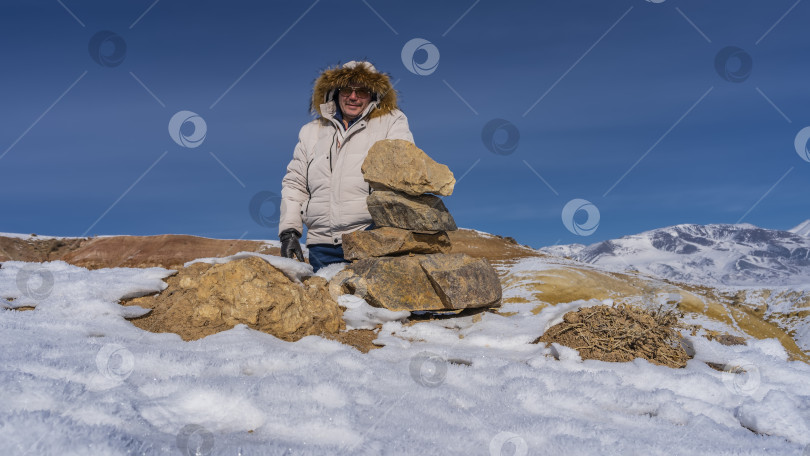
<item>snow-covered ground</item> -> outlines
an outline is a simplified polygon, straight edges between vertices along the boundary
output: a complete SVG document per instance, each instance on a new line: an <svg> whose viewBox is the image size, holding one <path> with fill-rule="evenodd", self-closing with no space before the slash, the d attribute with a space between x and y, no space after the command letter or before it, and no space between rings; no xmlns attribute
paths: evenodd
<svg viewBox="0 0 810 456"><path fill-rule="evenodd" d="M601 303L580 301L549 307L536 315L531 312L538 302L505 305L504 312L516 312L508 317L491 313L409 325L395 320L385 323L378 339L387 345L364 355L350 347L318 337L308 337L292 344L242 326L197 341L184 343L177 335L146 333L124 320L139 310L116 305L118 298L163 290L169 270L116 268L91 271L59 262L36 264L6 261L0 269L0 298L14 298L6 308L38 304L33 311L0 310L0 455L97 455L444 454L525 455L529 454L688 455L801 455L810 451L810 365L790 361L776 340L752 341L746 346L727 347L700 337L688 337L697 353L685 369L670 369L639 360L629 363L582 362L574 350L529 343L570 309ZM519 269L545 268L544 259L524 259L512 267ZM706 362L727 366L724 372L712 369Z"/></svg>

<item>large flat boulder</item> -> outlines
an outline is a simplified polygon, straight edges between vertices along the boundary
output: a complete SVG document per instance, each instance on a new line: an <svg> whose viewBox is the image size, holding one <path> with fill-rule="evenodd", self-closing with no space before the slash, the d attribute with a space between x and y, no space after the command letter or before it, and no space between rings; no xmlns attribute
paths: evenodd
<svg viewBox="0 0 810 456"><path fill-rule="evenodd" d="M420 265L419 257L414 256L369 258L356 261L344 269L345 273L337 275L333 280L337 279L342 281L345 287L343 292L357 295L365 299L370 305L396 311L441 310L445 308L443 304Z"/></svg>
<svg viewBox="0 0 810 456"><path fill-rule="evenodd" d="M420 259L420 264L446 308L457 309L476 307L488 307L496 305L501 301L502 291L499 279L496 272L486 259L473 257L463 254L429 254Z"/></svg>
<svg viewBox="0 0 810 456"><path fill-rule="evenodd" d="M423 254L436 253L448 253L451 248L450 240L446 232L442 231L434 234L418 233L398 228L388 227L382 227L376 229L352 232L343 236L342 241L344 256L347 260L355 260L372 257L393 256L409 253L419 253Z"/></svg>
<svg viewBox="0 0 810 456"><path fill-rule="evenodd" d="M436 311L499 306L502 294L500 282L494 270L485 259L476 259L463 254L429 254L361 259L349 265L332 279L330 286L334 294L349 293L363 297L370 305L396 311Z"/></svg>
<svg viewBox="0 0 810 456"><path fill-rule="evenodd" d="M299 283L292 281L283 273L259 257L248 257L218 264L195 263L179 270L177 274L168 279L168 287L160 294L133 299L125 304L152 309L151 313L132 321L139 328L154 332L171 332L179 335L185 340L197 339L244 324L252 328L288 341L295 341L307 335L336 334L343 323L341 310L329 293L328 282L320 277L310 277Z"/></svg>
<svg viewBox="0 0 810 456"><path fill-rule="evenodd" d="M365 179L375 189L386 188L403 192L413 196L429 193L433 193L444 196L448 196L452 194L455 183L454 176L447 166L436 162L423 151L408 141L396 139L379 140L370 148L367 156L361 168Z"/></svg>
<svg viewBox="0 0 810 456"><path fill-rule="evenodd" d="M375 225L379 227L392 227L415 231L425 231L429 232L458 230L453 218L439 197L432 195L413 196L393 191L378 190L371 193L367 199L368 210Z"/></svg>

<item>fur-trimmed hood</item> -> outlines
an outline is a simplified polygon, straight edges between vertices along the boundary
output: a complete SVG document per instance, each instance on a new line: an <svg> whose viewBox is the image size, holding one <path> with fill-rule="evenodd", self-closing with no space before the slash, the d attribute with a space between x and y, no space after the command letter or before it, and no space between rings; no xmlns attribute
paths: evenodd
<svg viewBox="0 0 810 456"><path fill-rule="evenodd" d="M310 111L316 113L321 117L325 114L321 110L321 105L334 100L335 90L338 88L348 86L353 84L366 87L373 91L377 95L372 97L372 103L376 104L368 118L375 118L389 113L397 108L397 95L392 86L388 75L377 71L371 63L364 61L350 61L342 66L338 66L324 70L315 82L310 103Z"/></svg>

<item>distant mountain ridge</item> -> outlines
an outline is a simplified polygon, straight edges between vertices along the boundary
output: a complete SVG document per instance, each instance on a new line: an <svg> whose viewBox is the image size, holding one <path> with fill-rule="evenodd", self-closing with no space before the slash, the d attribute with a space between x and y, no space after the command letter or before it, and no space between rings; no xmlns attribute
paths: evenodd
<svg viewBox="0 0 810 456"><path fill-rule="evenodd" d="M801 236L810 237L810 218L795 227L789 230L791 233L797 234Z"/></svg>
<svg viewBox="0 0 810 456"><path fill-rule="evenodd" d="M632 269L672 280L709 285L760 286L810 286L810 237L800 234L810 230L810 219L790 231L770 230L747 224L719 224L705 225L685 224L662 228L586 246L579 244L549 247L540 250L553 254L569 257L583 262L625 270Z"/></svg>

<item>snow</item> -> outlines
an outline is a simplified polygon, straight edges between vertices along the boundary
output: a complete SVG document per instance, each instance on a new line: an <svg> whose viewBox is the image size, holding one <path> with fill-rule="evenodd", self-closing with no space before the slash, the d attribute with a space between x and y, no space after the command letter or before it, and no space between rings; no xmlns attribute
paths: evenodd
<svg viewBox="0 0 810 456"><path fill-rule="evenodd" d="M55 236L51 236L35 234L9 233L4 233L0 232L0 237L12 238L26 240L42 240L65 239L86 239L86 237L75 237Z"/></svg>
<svg viewBox="0 0 810 456"><path fill-rule="evenodd" d="M805 351L810 350L810 320L803 317L810 295L810 241L804 233L810 229L810 219L788 232L762 229L750 224L726 225L676 225L587 246L578 245L548 247L541 250L554 255L574 258L608 271L638 271L645 275L696 285L709 286L728 296L745 296L744 303L750 307L764 310L764 318L791 334L799 347ZM515 291L506 289L505 294L511 296ZM714 325L710 320L702 323Z"/></svg>
<svg viewBox="0 0 810 456"><path fill-rule="evenodd" d="M223 257L200 258L185 263L183 267L187 267L194 263L223 264L233 260L254 256L260 258L281 271L290 279L297 282L301 282L304 277L313 275L313 267L307 263L301 262L294 259L281 257L276 255L270 255L247 251L243 251L229 256Z"/></svg>
<svg viewBox="0 0 810 456"><path fill-rule="evenodd" d="M39 263L5 262L0 269L0 297L37 306L33 311L0 310L0 454L30 455L309 454L716 454L800 454L809 443L810 365L790 361L779 343L768 339L730 348L700 337L686 336L697 354L685 369L670 369L639 360L629 363L582 361L573 349L530 343L566 311L602 302L582 301L548 307L536 315L530 311L539 303L507 304L502 312L517 312L508 316L491 313L406 324L396 320L385 322L377 341L386 345L365 355L341 343L311 336L292 344L242 326L189 343L175 335L144 332L127 322L118 298L160 291L171 271L159 268L87 270L61 262ZM544 267L535 261L519 263L516 268ZM705 362L727 367L721 371L710 368Z"/></svg>
<svg viewBox="0 0 810 456"><path fill-rule="evenodd" d="M407 311L391 311L386 309L373 307L368 304L365 300L359 297L351 295L342 295L337 300L338 304L345 309L343 316L345 321L347 330L356 329L374 329L378 324L382 324L393 321L404 321L411 313Z"/></svg>
<svg viewBox="0 0 810 456"><path fill-rule="evenodd" d="M801 236L810 237L810 218L795 227L789 230L791 233L797 234Z"/></svg>
<svg viewBox="0 0 810 456"><path fill-rule="evenodd" d="M694 284L713 286L785 286L792 287L810 284L810 264L808 256L810 249L810 239L789 232L763 229L749 224L719 225L675 225L598 243L586 247L579 244L547 247L540 250L557 256L568 257L617 271L634 270L658 277Z"/></svg>

